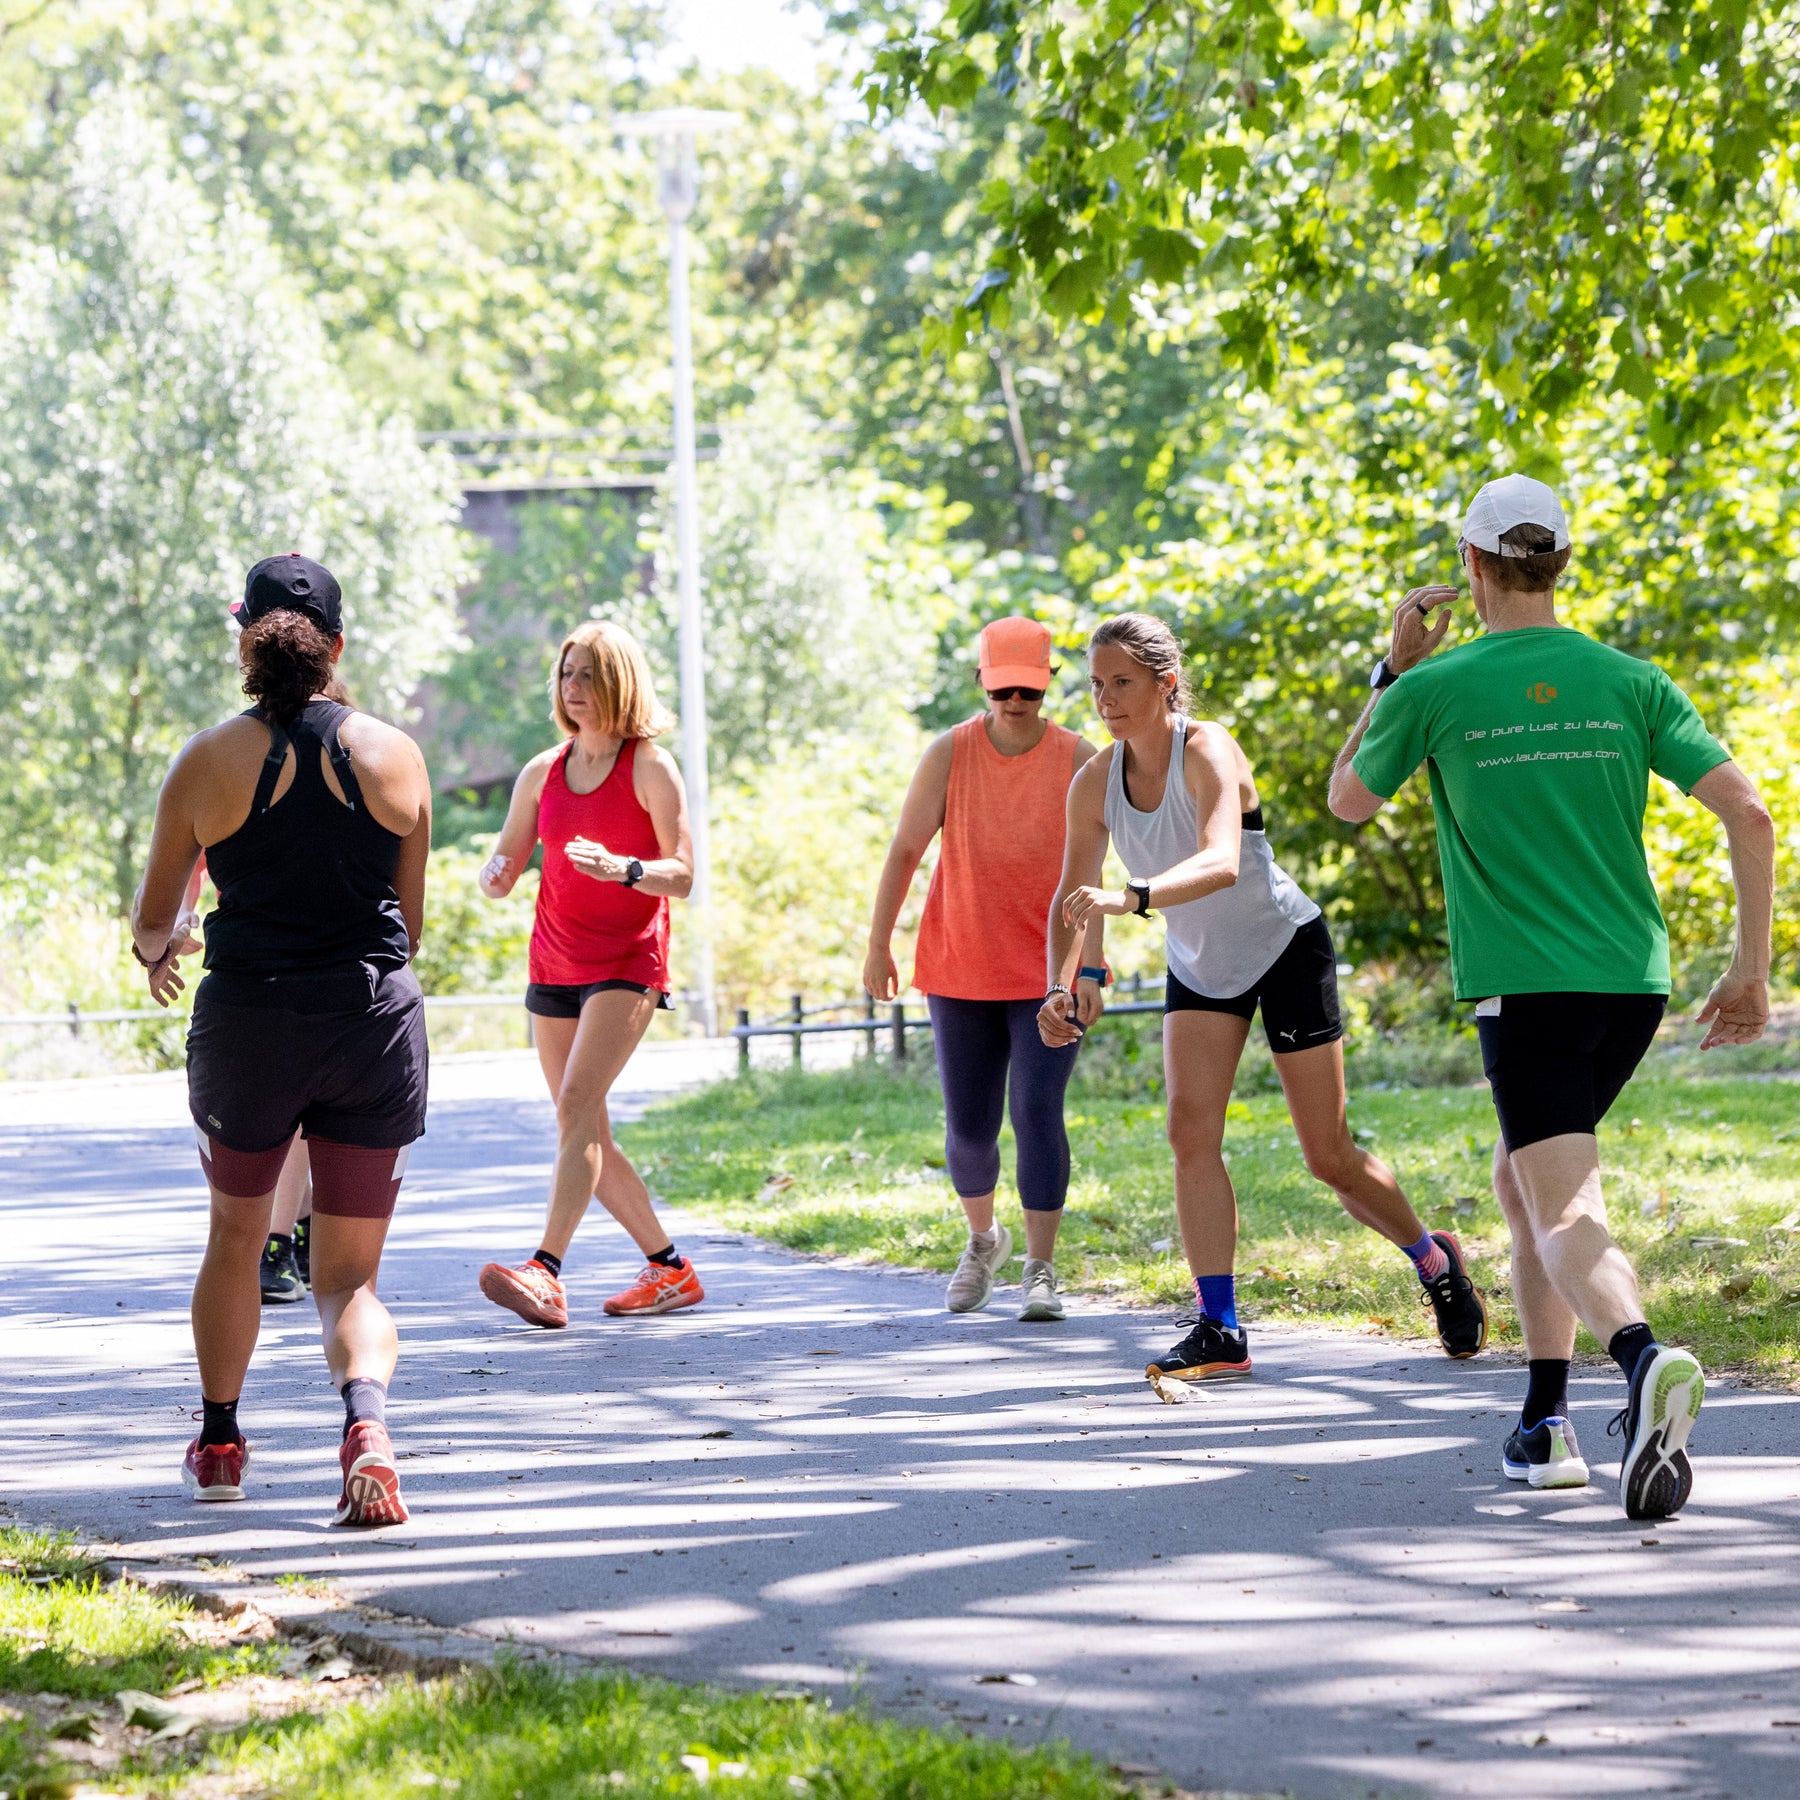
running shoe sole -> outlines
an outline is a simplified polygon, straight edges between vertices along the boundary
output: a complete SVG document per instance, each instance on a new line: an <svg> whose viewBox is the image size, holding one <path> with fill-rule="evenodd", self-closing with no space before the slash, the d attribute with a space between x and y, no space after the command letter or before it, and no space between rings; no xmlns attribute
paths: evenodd
<svg viewBox="0 0 1800 1800"><path fill-rule="evenodd" d="M1658 1348L1641 1385L1636 1429L1620 1460L1620 1497L1627 1516L1634 1520L1653 1520L1674 1516L1692 1494L1692 1468L1684 1447L1704 1401L1704 1374L1696 1359L1686 1350Z"/></svg>
<svg viewBox="0 0 1800 1800"><path fill-rule="evenodd" d="M1021 1322L1054 1322L1063 1321L1066 1317L1065 1309L1058 1298L1048 1301L1030 1303L1023 1307L1018 1316Z"/></svg>
<svg viewBox="0 0 1800 1800"><path fill-rule="evenodd" d="M1252 1361L1247 1358L1242 1362L1218 1362L1171 1370L1152 1363L1146 1366L1146 1378L1152 1380L1158 1379L1188 1381L1192 1382L1234 1378L1249 1375L1252 1371Z"/></svg>
<svg viewBox="0 0 1800 1800"><path fill-rule="evenodd" d="M481 1270L478 1280L480 1291L491 1302L520 1316L529 1323L548 1329L566 1328L568 1321L566 1310L559 1316L545 1308L527 1285L520 1281L515 1272L500 1264L489 1264Z"/></svg>
<svg viewBox="0 0 1800 1800"><path fill-rule="evenodd" d="M667 1292L649 1305L626 1308L616 1305L612 1299L604 1303L603 1310L609 1316L622 1317L654 1316L699 1305L704 1300L704 1290L689 1293Z"/></svg>
<svg viewBox="0 0 1800 1800"><path fill-rule="evenodd" d="M392 1463L378 1453L371 1452L356 1459L345 1477L344 1488L332 1522L333 1526L378 1527L406 1523L411 1516L400 1494L398 1474Z"/></svg>
<svg viewBox="0 0 1800 1800"><path fill-rule="evenodd" d="M303 1285L292 1292L284 1292L264 1288L261 1292L261 1304L266 1305L282 1305L299 1302L307 1296L307 1290Z"/></svg>

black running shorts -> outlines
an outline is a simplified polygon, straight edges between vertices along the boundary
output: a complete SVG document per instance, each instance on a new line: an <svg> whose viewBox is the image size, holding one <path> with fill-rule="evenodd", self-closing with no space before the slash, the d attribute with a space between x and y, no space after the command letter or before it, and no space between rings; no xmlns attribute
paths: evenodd
<svg viewBox="0 0 1800 1800"><path fill-rule="evenodd" d="M1297 929L1287 947L1248 991L1225 999L1197 994L1170 971L1167 977L1165 1014L1186 1011L1224 1012L1250 1020L1261 1006L1263 1026L1271 1049L1276 1054L1290 1053L1339 1040L1344 1032L1337 991L1335 950L1322 915Z"/></svg>
<svg viewBox="0 0 1800 1800"><path fill-rule="evenodd" d="M269 1004L269 987L250 978L209 974L196 990L187 1055L190 1106L209 1180L222 1192L248 1198L269 1192L295 1130L343 1152L331 1166L341 1183L314 1167L315 1211L367 1214L376 1174L397 1192L402 1150L422 1135L425 1123L428 1058L422 993L410 967L393 971L317 979L283 992L280 1004ZM348 1198L334 1206L331 1191L342 1185Z"/></svg>
<svg viewBox="0 0 1800 1800"><path fill-rule="evenodd" d="M525 1009L534 1016L562 1019L578 1019L585 1001L594 994L609 991L627 991L643 995L655 995L659 1009L670 1009L667 994L647 984L623 979L608 979L587 984L562 984L528 983L525 996Z"/></svg>
<svg viewBox="0 0 1800 1800"><path fill-rule="evenodd" d="M1561 992L1503 996L1497 1013L1476 1015L1485 1072L1490 1082L1504 1142L1509 1153L1558 1135L1593 1134L1652 1044L1668 1003L1662 995Z"/></svg>

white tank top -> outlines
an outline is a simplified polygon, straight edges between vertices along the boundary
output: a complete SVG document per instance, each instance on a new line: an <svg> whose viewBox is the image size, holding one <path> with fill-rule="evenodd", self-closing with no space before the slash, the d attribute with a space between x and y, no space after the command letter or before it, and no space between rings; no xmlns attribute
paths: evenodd
<svg viewBox="0 0 1800 1800"><path fill-rule="evenodd" d="M1320 916L1320 909L1275 862L1264 831L1244 829L1236 884L1196 900L1158 909L1165 922L1169 969L1189 988L1210 998L1232 998L1251 990L1289 944L1298 928ZM1124 785L1124 745L1115 745L1110 758L1104 812L1112 842L1132 879L1152 879L1196 854L1199 841L1197 807L1183 777L1187 719L1178 717L1162 801L1154 812L1139 811L1127 798Z"/></svg>

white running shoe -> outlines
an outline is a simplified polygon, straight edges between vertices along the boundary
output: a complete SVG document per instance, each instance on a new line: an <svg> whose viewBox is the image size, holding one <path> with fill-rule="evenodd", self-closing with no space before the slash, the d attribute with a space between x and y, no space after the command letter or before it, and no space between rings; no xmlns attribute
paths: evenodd
<svg viewBox="0 0 1800 1800"><path fill-rule="evenodd" d="M1060 1321L1066 1317L1051 1262L1027 1256L1024 1262L1022 1278L1022 1306L1018 1316L1021 1321L1032 1322Z"/></svg>
<svg viewBox="0 0 1800 1800"><path fill-rule="evenodd" d="M1010 1230L997 1222L991 1234L972 1235L947 1288L946 1303L948 1310L959 1313L979 1310L987 1305L992 1293L995 1275L1011 1258L1013 1241Z"/></svg>

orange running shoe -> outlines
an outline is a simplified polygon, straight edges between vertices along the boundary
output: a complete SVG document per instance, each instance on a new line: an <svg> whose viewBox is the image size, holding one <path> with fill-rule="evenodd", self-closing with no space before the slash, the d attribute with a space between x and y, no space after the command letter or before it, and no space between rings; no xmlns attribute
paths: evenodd
<svg viewBox="0 0 1800 1800"><path fill-rule="evenodd" d="M241 1440L233 1445L204 1445L197 1437L186 1452L183 1469L183 1480L198 1502L240 1501L244 1498L242 1484L249 1457L249 1445Z"/></svg>
<svg viewBox="0 0 1800 1800"><path fill-rule="evenodd" d="M363 1420L352 1426L339 1451L345 1481L332 1525L376 1527L405 1523L410 1515L400 1493L391 1441L383 1424Z"/></svg>
<svg viewBox="0 0 1800 1800"><path fill-rule="evenodd" d="M606 1300L602 1309L611 1316L627 1316L664 1313L697 1305L704 1299L704 1291L693 1265L685 1260L682 1269L672 1269L656 1263L648 1263L630 1287Z"/></svg>
<svg viewBox="0 0 1800 1800"><path fill-rule="evenodd" d="M551 1329L567 1327L568 1315L564 1285L543 1265L533 1258L517 1270L494 1262L487 1265L479 1273L479 1291L492 1302L514 1312L532 1324Z"/></svg>

